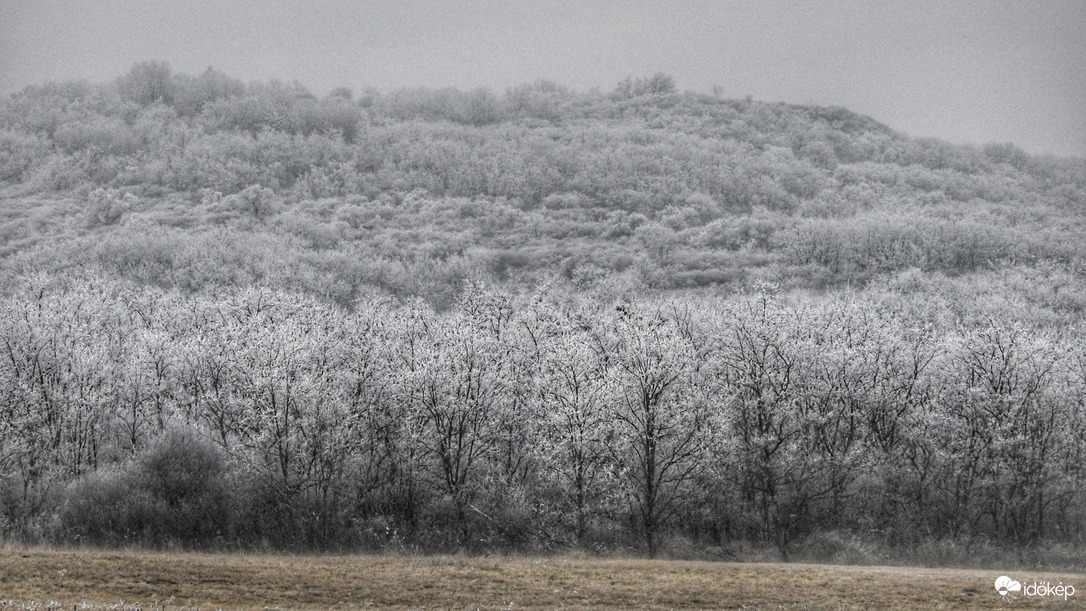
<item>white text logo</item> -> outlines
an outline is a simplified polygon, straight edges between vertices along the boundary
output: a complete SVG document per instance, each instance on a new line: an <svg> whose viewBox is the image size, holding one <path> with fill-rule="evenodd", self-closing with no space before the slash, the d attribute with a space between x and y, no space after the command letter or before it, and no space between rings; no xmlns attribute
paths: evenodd
<svg viewBox="0 0 1086 611"><path fill-rule="evenodd" d="M1021 583L1006 576L1001 576L995 580L995 587L1000 596L1006 596L1011 593L1020 592L1025 596L1036 597L1054 596L1066 599L1074 595L1076 589L1071 585L1064 585L1061 581L1056 585L1052 585L1048 582L1037 582L1023 587Z"/></svg>

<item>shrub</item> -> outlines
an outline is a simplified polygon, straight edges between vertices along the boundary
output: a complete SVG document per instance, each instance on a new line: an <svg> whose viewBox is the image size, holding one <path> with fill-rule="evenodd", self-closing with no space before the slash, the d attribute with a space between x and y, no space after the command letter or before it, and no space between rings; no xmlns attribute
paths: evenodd
<svg viewBox="0 0 1086 611"><path fill-rule="evenodd" d="M649 94L671 94L677 89L673 77L659 71L651 77L640 77L636 79L628 77L617 85L612 95L615 99L627 99Z"/></svg>
<svg viewBox="0 0 1086 611"><path fill-rule="evenodd" d="M229 196L224 200L230 207L240 212L250 213L257 218L261 218L271 215L273 211L273 202L274 190L255 184L246 188L239 193Z"/></svg>
<svg viewBox="0 0 1086 611"><path fill-rule="evenodd" d="M102 544L117 544L131 541L153 544L181 541L193 543L209 543L222 536L231 524L230 498L225 458L213 445L190 430L180 429L167 432L144 451L122 464L93 473L73 483L67 491L60 513L59 527L63 538Z"/></svg>
<svg viewBox="0 0 1086 611"><path fill-rule="evenodd" d="M40 136L19 131L11 130L0 130L0 181L20 181L26 172L41 162L49 152L49 143Z"/></svg>
<svg viewBox="0 0 1086 611"><path fill-rule="evenodd" d="M105 226L114 224L140 200L133 194L125 192L122 196L116 190L99 188L91 192L88 197L88 225L92 227L97 226Z"/></svg>
<svg viewBox="0 0 1086 611"><path fill-rule="evenodd" d="M161 513L161 508L155 506L154 500L133 486L131 475L126 468L113 468L99 471L76 481L68 487L59 516L60 540L96 544L119 544L131 541L145 541L149 539L155 516Z"/></svg>

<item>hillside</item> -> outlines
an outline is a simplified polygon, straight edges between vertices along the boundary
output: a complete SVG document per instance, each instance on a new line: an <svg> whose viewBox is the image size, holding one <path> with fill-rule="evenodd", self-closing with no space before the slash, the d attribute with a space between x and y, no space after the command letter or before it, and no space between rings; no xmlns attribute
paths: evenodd
<svg viewBox="0 0 1086 611"><path fill-rule="evenodd" d="M4 270L15 271L94 267L111 276L190 291L256 283L311 293L348 305L361 294L421 295L443 308L453 301L469 276L529 286L557 273L587 288L601 284L622 291L719 287L733 291L763 280L801 289L863 284L873 278L911 268L949 275L1036 266L1081 272L1086 203L1086 165L1081 160L1037 159L1006 143L967 147L907 138L870 119L839 108L799 107L676 92L667 77L623 82L612 94L578 94L546 81L515 88L500 96L485 90L405 90L354 97L344 89L318 101L299 84L244 84L210 70L199 76L173 75L164 64L147 63L110 85L63 83L29 88L0 106L0 173ZM211 274L199 262L215 259Z"/></svg>
<svg viewBox="0 0 1086 611"><path fill-rule="evenodd" d="M312 95L298 83L243 83L211 70L193 78L151 61L109 84L63 83L34 86L0 102L0 463L0 532L33 541L375 549L642 550L651 556L690 547L731 558L747 545L787 558L862 547L940 564L943 550L989 543L1004 551L1076 549L1084 545L1086 426L1086 161L1032 157L1009 143L964 146L907 137L846 109L783 105L680 92L666 75L622 81L613 91L580 93L543 81L505 91L430 89Z"/></svg>

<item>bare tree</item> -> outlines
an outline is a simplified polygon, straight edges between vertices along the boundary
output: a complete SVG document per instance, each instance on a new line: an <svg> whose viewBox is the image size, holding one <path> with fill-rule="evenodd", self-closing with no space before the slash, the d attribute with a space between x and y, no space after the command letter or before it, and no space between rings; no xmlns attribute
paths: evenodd
<svg viewBox="0 0 1086 611"><path fill-rule="evenodd" d="M701 355L674 315L657 308L641 309L621 304L608 343L608 358L613 360L616 392L612 400L613 436L608 449L624 476L650 558L657 556L660 530L680 508L685 490L705 461L711 442L709 435L710 414L698 371Z"/></svg>

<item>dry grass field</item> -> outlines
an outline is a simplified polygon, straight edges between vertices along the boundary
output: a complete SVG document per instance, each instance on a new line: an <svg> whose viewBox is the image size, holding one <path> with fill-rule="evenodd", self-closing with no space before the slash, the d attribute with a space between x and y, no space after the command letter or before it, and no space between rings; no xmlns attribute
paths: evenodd
<svg viewBox="0 0 1086 611"><path fill-rule="evenodd" d="M1031 572L1010 572L1023 585L1044 581L1074 585L1078 591L1070 598L1000 597L993 587L998 571L781 564L723 563L553 557L509 558L357 556L311 556L174 553L132 551L57 550L11 546L0 548L0 609L170 609L348 609L374 607L445 609L503 608L680 609L719 608L794 609L867 609L1086 608L1086 575Z"/></svg>

